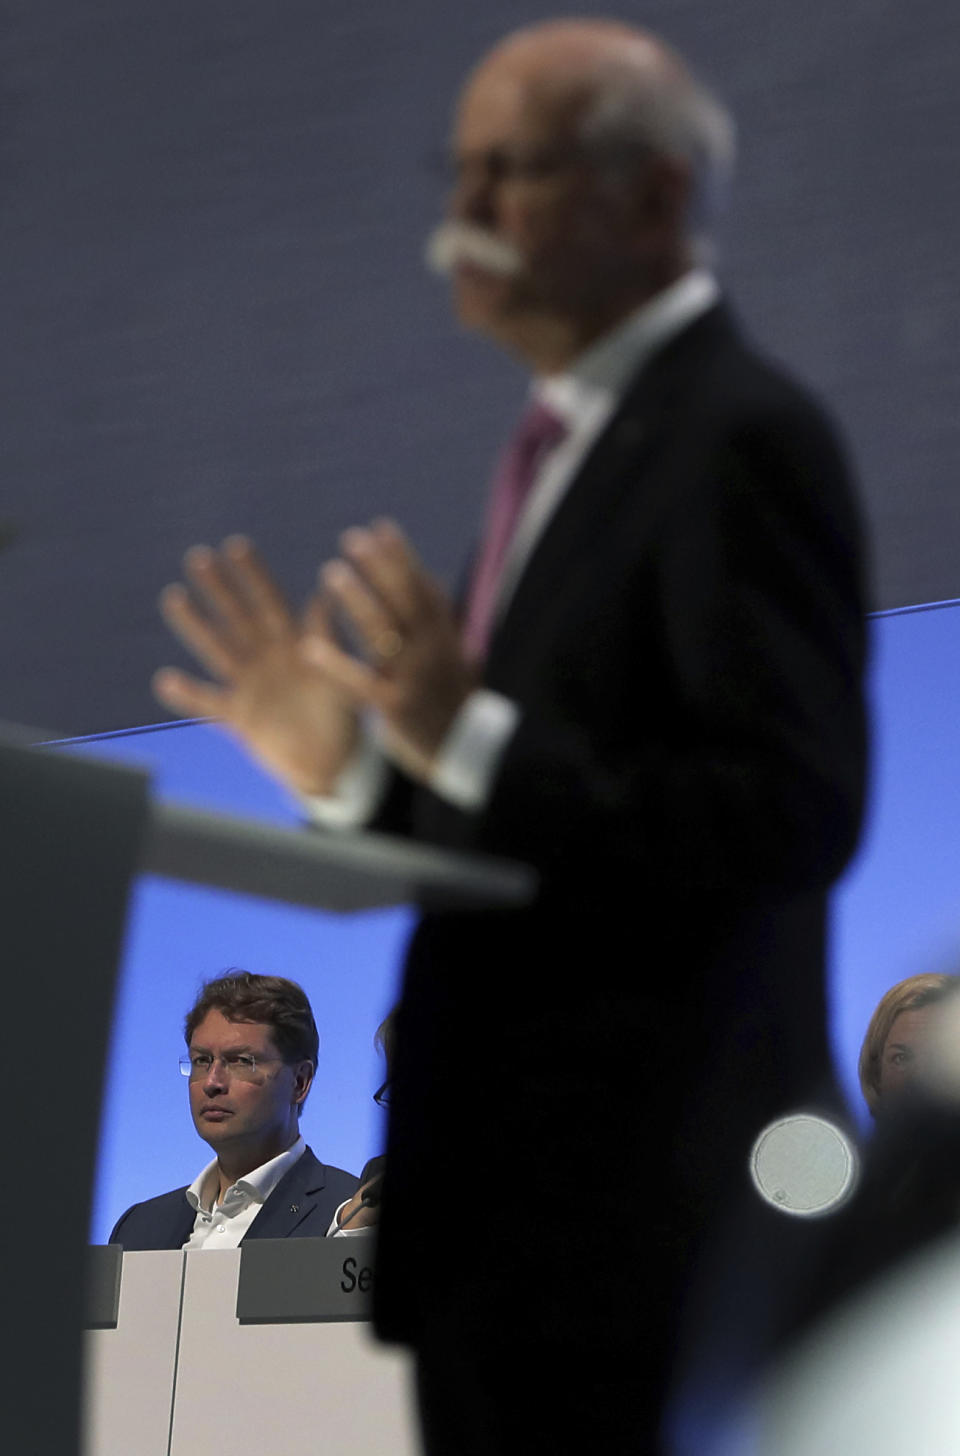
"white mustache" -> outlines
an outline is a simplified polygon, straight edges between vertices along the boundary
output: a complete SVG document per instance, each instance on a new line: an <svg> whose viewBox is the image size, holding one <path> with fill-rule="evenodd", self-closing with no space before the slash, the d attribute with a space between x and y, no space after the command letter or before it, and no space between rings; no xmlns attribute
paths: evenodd
<svg viewBox="0 0 960 1456"><path fill-rule="evenodd" d="M433 271L447 276L460 264L472 264L496 276L514 277L524 269L524 259L517 248L475 224L457 220L447 220L438 225L429 236L425 252L427 264Z"/></svg>

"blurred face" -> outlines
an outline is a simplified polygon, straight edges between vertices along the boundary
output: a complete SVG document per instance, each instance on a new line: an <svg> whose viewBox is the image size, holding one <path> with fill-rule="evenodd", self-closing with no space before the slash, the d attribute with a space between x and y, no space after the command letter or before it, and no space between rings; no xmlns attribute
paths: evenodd
<svg viewBox="0 0 960 1456"><path fill-rule="evenodd" d="M190 1077L189 1090L191 1112L198 1135L219 1155L224 1154L232 1166L243 1161L249 1165L236 1173L238 1177L285 1150L297 1139L297 1108L309 1089L313 1071L310 1061L292 1064L282 1062L269 1025L230 1021L214 1008L197 1026L190 1041L189 1056L207 1055L214 1060L202 1075ZM230 1067L231 1060L241 1054L253 1054L256 1070L242 1075Z"/></svg>
<svg viewBox="0 0 960 1456"><path fill-rule="evenodd" d="M909 1087L917 1076L929 1070L929 1053L932 1033L943 1007L933 1004L900 1013L892 1024L880 1059L879 1088L881 1103L888 1104Z"/></svg>
<svg viewBox="0 0 960 1456"><path fill-rule="evenodd" d="M626 281L636 289L636 237L639 226L626 201L626 192L601 179L579 146L578 127L587 97L583 90L547 87L530 64L495 56L480 68L464 93L455 128L454 157L457 181L449 202L449 218L479 231L503 247L501 259L472 256L468 248L452 261L454 302L462 322L522 351L532 327L560 325L589 340L592 322L605 329Z"/></svg>

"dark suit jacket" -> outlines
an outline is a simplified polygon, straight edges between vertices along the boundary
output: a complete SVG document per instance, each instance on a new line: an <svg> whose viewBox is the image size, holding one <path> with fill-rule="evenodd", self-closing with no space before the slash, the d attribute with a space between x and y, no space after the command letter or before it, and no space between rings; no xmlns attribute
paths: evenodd
<svg viewBox="0 0 960 1456"><path fill-rule="evenodd" d="M674 1338L674 1314L725 1190L744 1181L751 1141L775 1113L831 1095L823 978L825 893L856 845L864 795L866 730L862 688L865 628L860 529L846 462L832 426L816 402L748 347L722 304L694 322L637 376L536 546L491 644L484 682L518 703L522 714L482 812L463 813L397 774L378 827L533 863L543 880L536 905L516 913L425 914L409 948L398 1020L375 1312L382 1334L417 1342L425 1322L486 1303L520 1343L583 1312L583 1338L645 1339L642 1361L654 1364ZM587 1226L609 1234L617 1269L595 1269ZM472 1193L493 1167L506 1200L495 1210Z"/></svg>
<svg viewBox="0 0 960 1456"><path fill-rule="evenodd" d="M364 1166L359 1177L359 1185L361 1186L377 1176L382 1177L385 1166L385 1157L382 1155L378 1155L369 1160Z"/></svg>
<svg viewBox="0 0 960 1456"><path fill-rule="evenodd" d="M324 1237L338 1205L353 1195L359 1180L343 1170L322 1164L308 1147L267 1199L241 1242L255 1238ZM177 1249L189 1239L195 1223L195 1214L185 1199L185 1186L134 1205L122 1215L111 1233L109 1242L122 1245L125 1250Z"/></svg>
<svg viewBox="0 0 960 1456"><path fill-rule="evenodd" d="M789 1335L809 1334L809 1327L830 1312L841 1301L861 1294L868 1284L945 1237L955 1237L960 1206L960 1110L955 1099L940 1099L917 1087L903 1092L894 1106L883 1109L871 1141L865 1149L862 1172L854 1196L826 1230L801 1266Z"/></svg>

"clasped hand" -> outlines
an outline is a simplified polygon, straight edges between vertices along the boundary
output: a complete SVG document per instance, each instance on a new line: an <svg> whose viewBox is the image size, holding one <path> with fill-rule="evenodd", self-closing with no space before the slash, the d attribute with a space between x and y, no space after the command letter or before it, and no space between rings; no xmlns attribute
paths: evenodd
<svg viewBox="0 0 960 1456"><path fill-rule="evenodd" d="M457 624L444 590L426 571L397 525L384 520L343 533L341 557L321 567L318 589L298 622L248 540L229 537L217 551L197 546L185 555L184 570L189 587L174 584L162 593L161 610L170 628L215 681L204 681L172 668L161 669L154 677L155 695L171 710L182 715L217 717L265 766L303 794L329 794L356 745L359 713L365 711L377 717L385 750L414 777L426 779L455 716L475 684L475 673L463 656ZM346 625L360 656L345 651L335 626Z"/></svg>

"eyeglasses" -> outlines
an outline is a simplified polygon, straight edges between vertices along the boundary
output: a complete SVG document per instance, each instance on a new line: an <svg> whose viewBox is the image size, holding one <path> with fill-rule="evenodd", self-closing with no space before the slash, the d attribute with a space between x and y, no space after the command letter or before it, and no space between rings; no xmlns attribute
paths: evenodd
<svg viewBox="0 0 960 1456"><path fill-rule="evenodd" d="M389 1107L390 1101L389 1082L384 1082L373 1094L373 1099L377 1105L383 1108Z"/></svg>
<svg viewBox="0 0 960 1456"><path fill-rule="evenodd" d="M282 1058L262 1056L258 1057L249 1052L228 1052L219 1057L214 1057L208 1053L198 1053L191 1056L181 1056L178 1061L181 1075L196 1081L207 1076L218 1061L227 1075L238 1080L249 1081L254 1079L259 1067L283 1060Z"/></svg>
<svg viewBox="0 0 960 1456"><path fill-rule="evenodd" d="M431 170L441 171L450 186L472 181L494 184L516 181L535 182L550 179L567 170L582 166L604 169L635 165L649 156L650 148L636 141L615 142L611 139L601 142L575 142L561 146L534 148L500 147L464 152L441 151L430 156Z"/></svg>
<svg viewBox="0 0 960 1456"><path fill-rule="evenodd" d="M537 181L551 177L564 170L575 166L586 160L583 148L523 150L514 148L493 147L487 150L462 153L440 153L431 160L434 168L441 171L451 186L475 179L494 184L510 181Z"/></svg>

